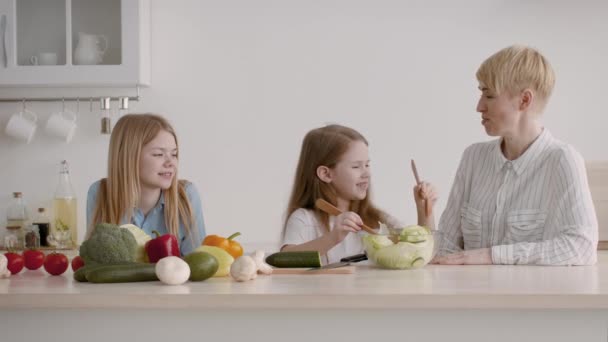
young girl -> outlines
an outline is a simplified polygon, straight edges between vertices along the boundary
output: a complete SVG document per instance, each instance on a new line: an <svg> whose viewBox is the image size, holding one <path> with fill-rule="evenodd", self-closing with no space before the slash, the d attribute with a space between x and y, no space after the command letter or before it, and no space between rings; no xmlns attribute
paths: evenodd
<svg viewBox="0 0 608 342"><path fill-rule="evenodd" d="M156 229L161 235L168 233L175 235L178 239L182 255L187 254L200 245L205 234L200 198L196 189L192 183L177 178L178 164L178 147L176 134L170 124L161 116L150 114L130 114L124 116L117 122L111 135L108 159L108 177L90 185L87 200L87 237L91 233L97 223L106 222L116 224L132 223L150 234Z"/></svg>
<svg viewBox="0 0 608 342"><path fill-rule="evenodd" d="M373 228L379 229L379 221L395 227L403 226L395 219L373 206L370 200L370 171L367 140L358 132L350 128L338 125L329 125L309 132L304 138L288 208L283 233L282 251L293 251L316 250L323 254L325 263L337 262L343 257L361 253L364 249L360 238L357 234L364 223ZM433 215L425 216L425 202L432 206L436 201L436 192L431 184L423 182L413 188L418 214L418 224L434 228ZM343 211L338 217L331 217L315 208L315 201L321 197Z"/></svg>

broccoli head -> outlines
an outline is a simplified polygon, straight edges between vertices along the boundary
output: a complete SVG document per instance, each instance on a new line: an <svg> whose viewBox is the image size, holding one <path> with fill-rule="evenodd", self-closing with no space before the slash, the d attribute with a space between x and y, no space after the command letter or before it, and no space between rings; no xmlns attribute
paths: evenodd
<svg viewBox="0 0 608 342"><path fill-rule="evenodd" d="M102 223L96 225L94 230L90 237L80 245L80 255L86 265L95 264L121 264L135 262L136 260L138 243L132 233L127 229L122 229L112 224Z"/></svg>

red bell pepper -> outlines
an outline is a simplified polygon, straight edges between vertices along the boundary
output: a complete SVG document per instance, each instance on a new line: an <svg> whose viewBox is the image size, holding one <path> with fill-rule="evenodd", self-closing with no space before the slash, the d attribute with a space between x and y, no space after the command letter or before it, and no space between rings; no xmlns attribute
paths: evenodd
<svg viewBox="0 0 608 342"><path fill-rule="evenodd" d="M159 260L165 257L170 256L175 256L180 257L180 252L178 244L177 239L174 235L170 234L166 234L161 236L158 231L154 230L151 232L157 237L145 243L145 250L147 254L148 258L151 263L155 263Z"/></svg>

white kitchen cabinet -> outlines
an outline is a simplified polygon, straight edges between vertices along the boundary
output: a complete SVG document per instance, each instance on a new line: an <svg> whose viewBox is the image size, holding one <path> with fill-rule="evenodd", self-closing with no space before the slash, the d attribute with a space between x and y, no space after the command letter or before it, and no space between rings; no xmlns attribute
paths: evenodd
<svg viewBox="0 0 608 342"><path fill-rule="evenodd" d="M150 28L149 21L149 1L145 0L0 0L0 86L9 86L13 87L44 86L68 87L81 86L101 87L149 85L150 70L149 41Z"/></svg>

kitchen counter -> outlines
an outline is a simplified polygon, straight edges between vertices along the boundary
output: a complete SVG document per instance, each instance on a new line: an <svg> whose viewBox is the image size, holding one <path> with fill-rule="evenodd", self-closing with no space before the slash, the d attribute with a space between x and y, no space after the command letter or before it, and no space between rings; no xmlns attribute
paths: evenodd
<svg viewBox="0 0 608 342"><path fill-rule="evenodd" d="M256 280L240 283L228 278L214 278L198 283L189 282L180 286L167 286L157 282L118 284L91 284L74 282L70 271L61 276L49 276L43 271L25 271L8 279L0 280L0 322L20 324L35 319L49 321L51 315L82 322L86 328L87 320L99 319L119 325L130 321L123 316L127 313L139 321L145 317L153 322L161 321L180 326L190 336L188 321L193 314L211 325L229 327L236 322L252 322L253 316L262 321L272 319L282 323L273 328L277 338L293 332L287 317L311 324L328 333L334 331L333 322L343 322L347 329L353 329L344 320L347 316L353 324L389 324L384 333L394 332L395 327L424 326L433 322L456 328L495 331L509 322L536 331L536 340L543 340L551 330L551 342L586 336L585 341L606 341L608 316L608 252L600 252L598 265L582 267L498 266L445 266L429 265L421 269L400 271L377 269L366 262L357 264L355 273L343 275L260 275ZM412 334L431 341L450 339L449 330L435 329L432 334ZM510 330L504 337L506 341L516 337ZM235 336L246 333L234 331ZM22 336L22 330L13 336ZM155 337L163 335L157 330ZM272 341L274 335L265 338Z"/></svg>
<svg viewBox="0 0 608 342"><path fill-rule="evenodd" d="M422 269L400 271L379 269L365 263L357 264L355 274L325 275L259 275L256 280L242 283L233 281L230 277L209 279L203 282L189 282L180 286L167 286L157 282L114 284L99 284L79 283L73 280L71 270L60 276L49 276L41 269L37 271L22 271L19 275L0 281L0 308L179 308L252 309L314 308L343 309L391 308L401 309L410 308L456 309L465 308L513 308L524 309L557 308L577 309L592 308L608 309L608 252L600 252L599 262L596 266L579 267L495 266L445 266L429 265Z"/></svg>

